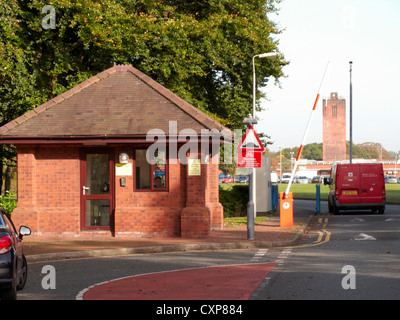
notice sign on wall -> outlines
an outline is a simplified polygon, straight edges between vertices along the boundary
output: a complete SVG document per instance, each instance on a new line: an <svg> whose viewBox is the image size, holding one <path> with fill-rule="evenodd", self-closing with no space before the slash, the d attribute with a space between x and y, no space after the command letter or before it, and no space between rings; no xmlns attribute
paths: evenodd
<svg viewBox="0 0 400 320"><path fill-rule="evenodd" d="M200 159L188 159L188 175L191 176L200 176L201 174L201 164Z"/></svg>
<svg viewBox="0 0 400 320"><path fill-rule="evenodd" d="M132 163L128 163L124 164L116 163L116 176L132 176Z"/></svg>

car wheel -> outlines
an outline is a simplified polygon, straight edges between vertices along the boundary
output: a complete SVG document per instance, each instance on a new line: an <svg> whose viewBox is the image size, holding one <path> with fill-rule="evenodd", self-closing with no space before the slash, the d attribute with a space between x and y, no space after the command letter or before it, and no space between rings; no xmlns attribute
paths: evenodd
<svg viewBox="0 0 400 320"><path fill-rule="evenodd" d="M24 287L26 283L28 271L28 267L26 259L24 255L23 256L22 263L19 280L17 287L17 290L22 290Z"/></svg>
<svg viewBox="0 0 400 320"><path fill-rule="evenodd" d="M17 298L16 287L16 274L14 271L13 277L10 288L0 291L0 298L3 300L16 300Z"/></svg>
<svg viewBox="0 0 400 320"><path fill-rule="evenodd" d="M378 211L379 214L384 214L385 208L379 208Z"/></svg>

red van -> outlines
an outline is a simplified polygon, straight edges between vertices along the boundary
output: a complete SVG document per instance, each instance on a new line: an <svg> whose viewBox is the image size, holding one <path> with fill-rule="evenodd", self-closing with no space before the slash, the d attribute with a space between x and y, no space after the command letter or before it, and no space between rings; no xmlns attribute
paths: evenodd
<svg viewBox="0 0 400 320"><path fill-rule="evenodd" d="M328 207L330 213L338 214L340 210L357 210L370 209L374 212L384 213L386 200L384 177L384 173L382 164L333 164L331 170L331 177L324 179L324 184L329 184L330 188L328 198Z"/></svg>

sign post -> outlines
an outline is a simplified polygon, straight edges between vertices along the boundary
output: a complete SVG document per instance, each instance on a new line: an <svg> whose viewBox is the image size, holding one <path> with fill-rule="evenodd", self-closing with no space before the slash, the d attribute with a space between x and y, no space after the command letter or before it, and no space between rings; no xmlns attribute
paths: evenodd
<svg viewBox="0 0 400 320"><path fill-rule="evenodd" d="M238 147L238 167L250 168L249 181L249 201L247 207L247 224L248 240L254 240L254 210L253 193L254 193L252 180L254 179L254 168L258 168L261 167L261 155L264 150L263 146L252 125L257 120L253 119L250 119L250 125L247 131Z"/></svg>

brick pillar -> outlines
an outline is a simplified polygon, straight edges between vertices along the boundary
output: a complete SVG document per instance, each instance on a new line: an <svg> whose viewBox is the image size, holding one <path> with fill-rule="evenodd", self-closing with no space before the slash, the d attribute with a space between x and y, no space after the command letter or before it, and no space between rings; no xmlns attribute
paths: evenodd
<svg viewBox="0 0 400 320"><path fill-rule="evenodd" d="M203 238L209 236L211 228L211 214L210 209L206 206L208 190L208 179L207 170L208 172L207 164L201 164L201 175L189 175L188 165L186 165L186 205L181 214L181 237L186 238Z"/></svg>
<svg viewBox="0 0 400 320"><path fill-rule="evenodd" d="M219 185L218 181L219 171L219 153L216 153L210 160L210 162L207 167L208 167L208 193L207 206L211 212L211 230L219 230L223 228L223 207L219 201Z"/></svg>

